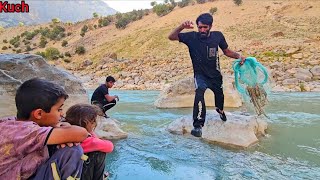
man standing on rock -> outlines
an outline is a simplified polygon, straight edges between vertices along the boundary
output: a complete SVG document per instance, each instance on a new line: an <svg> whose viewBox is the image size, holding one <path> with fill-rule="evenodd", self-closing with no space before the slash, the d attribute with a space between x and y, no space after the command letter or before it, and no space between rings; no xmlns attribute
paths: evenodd
<svg viewBox="0 0 320 180"><path fill-rule="evenodd" d="M91 98L91 104L99 106L102 111L103 111L105 119L106 118L108 118L106 111L110 109L114 106L116 105L116 100L119 101L119 97L117 95L111 96L109 94L108 89L113 87L115 80L112 76L108 76L106 79L106 80L105 84L101 84L94 92Z"/></svg>
<svg viewBox="0 0 320 180"><path fill-rule="evenodd" d="M193 124L194 128L191 132L191 134L197 137L202 137L202 127L204 126L206 114L206 109L204 97L204 94L207 88L211 89L214 93L216 110L219 113L221 120L226 121L227 119L223 110L224 104L224 97L222 83L223 83L220 68L218 52L218 46L222 50L225 55L231 58L240 59L242 60L240 64L243 64L246 59L239 54L229 49L223 34L219 31L210 31L212 27L213 19L212 15L208 13L203 13L196 20L196 24L199 32L194 31L183 33L180 32L184 29L193 29L194 27L192 21L186 21L172 31L168 38L173 41L176 40L187 45L189 49L189 53L193 64L195 88L196 87L193 111Z"/></svg>

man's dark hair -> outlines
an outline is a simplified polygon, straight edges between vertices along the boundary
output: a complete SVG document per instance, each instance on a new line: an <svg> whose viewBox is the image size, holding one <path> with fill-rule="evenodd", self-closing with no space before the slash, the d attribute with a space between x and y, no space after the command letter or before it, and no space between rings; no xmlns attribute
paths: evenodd
<svg viewBox="0 0 320 180"><path fill-rule="evenodd" d="M110 76L109 75L106 79L106 82L111 82L109 81L116 82L114 77Z"/></svg>
<svg viewBox="0 0 320 180"><path fill-rule="evenodd" d="M18 89L15 98L16 105L17 111L17 118L26 120L30 118L30 115L32 111L37 109L41 109L48 113L49 113L51 109L58 101L61 98L67 99L68 95L62 87L46 80L37 78L33 78L24 82Z"/></svg>
<svg viewBox="0 0 320 180"><path fill-rule="evenodd" d="M213 20L213 16L211 14L207 13L204 13L200 15L199 16L196 20L196 24L198 25L200 21L203 25L204 24L212 26Z"/></svg>

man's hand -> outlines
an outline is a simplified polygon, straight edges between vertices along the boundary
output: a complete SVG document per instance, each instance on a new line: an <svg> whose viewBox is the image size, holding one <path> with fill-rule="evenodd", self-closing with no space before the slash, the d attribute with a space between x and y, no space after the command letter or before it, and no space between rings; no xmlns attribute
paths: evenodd
<svg viewBox="0 0 320 180"><path fill-rule="evenodd" d="M70 123L66 122L60 122L53 126L54 128L59 127L69 127L72 125Z"/></svg>
<svg viewBox="0 0 320 180"><path fill-rule="evenodd" d="M70 147L79 145L81 143L64 143L66 144L61 144L57 145L57 147L58 149L63 148L67 146Z"/></svg>
<svg viewBox="0 0 320 180"><path fill-rule="evenodd" d="M182 23L181 26L182 28L187 29L193 29L194 27L193 22L191 21L186 21Z"/></svg>
<svg viewBox="0 0 320 180"><path fill-rule="evenodd" d="M241 57L240 65L243 65L246 59L246 57L242 57L241 55L240 59Z"/></svg>
<svg viewBox="0 0 320 180"><path fill-rule="evenodd" d="M115 94L115 98L118 102L119 101L119 97L116 95Z"/></svg>
<svg viewBox="0 0 320 180"><path fill-rule="evenodd" d="M57 145L57 147L58 149L63 148L67 146L70 147L79 145L81 143L64 143L66 144L61 144ZM72 125L70 123L66 122L60 122L53 127L69 127Z"/></svg>

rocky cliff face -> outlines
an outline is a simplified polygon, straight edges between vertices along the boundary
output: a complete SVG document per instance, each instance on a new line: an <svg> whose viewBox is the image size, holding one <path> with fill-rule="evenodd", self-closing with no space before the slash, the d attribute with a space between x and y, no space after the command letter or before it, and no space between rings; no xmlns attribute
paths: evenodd
<svg viewBox="0 0 320 180"><path fill-rule="evenodd" d="M0 95L7 94L14 94L20 84L29 79L37 77L53 81L59 84L64 87L68 94L85 94L86 92L79 80L74 76L67 72L61 69L59 69L46 63L46 61L40 56L33 55L13 54L0 54Z"/></svg>

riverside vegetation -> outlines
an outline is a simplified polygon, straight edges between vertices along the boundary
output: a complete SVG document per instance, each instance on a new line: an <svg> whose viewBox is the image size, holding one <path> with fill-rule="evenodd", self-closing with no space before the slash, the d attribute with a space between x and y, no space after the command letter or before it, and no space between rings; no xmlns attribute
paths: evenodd
<svg viewBox="0 0 320 180"><path fill-rule="evenodd" d="M185 0L179 3L172 1L161 4L153 3L153 10L141 10L104 17L99 17L98 13L93 13L93 18L76 23L64 22L54 19L51 23L34 26L23 26L1 29L0 38L1 53L31 53L40 55L46 58L50 64L65 68L82 79L86 87L95 87L97 83L102 83L106 75L113 75L117 80L117 89L161 89L167 84L192 74L192 67L187 48L183 45L170 42L167 37L171 30L185 20L194 20L200 13L209 12L214 14L214 23L213 30L218 30L224 32L229 46L247 56L254 56L260 62L269 69L272 79L274 91L320 91L320 35L320 26L320 2L315 0L301 1L261 1L257 0L237 1L189 1ZM231 67L233 60L221 55L221 66L224 74L233 74Z"/></svg>

